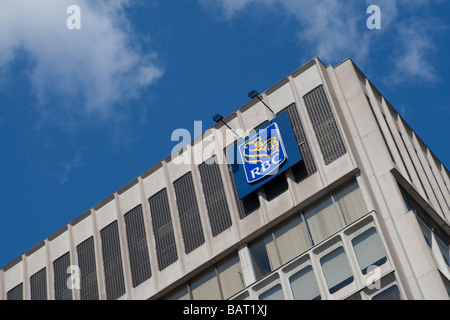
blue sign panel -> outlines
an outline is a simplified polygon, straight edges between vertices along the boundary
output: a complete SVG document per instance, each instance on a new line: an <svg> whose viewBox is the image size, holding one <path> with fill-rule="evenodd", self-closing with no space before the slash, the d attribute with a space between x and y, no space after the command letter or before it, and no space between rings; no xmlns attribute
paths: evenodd
<svg viewBox="0 0 450 320"><path fill-rule="evenodd" d="M280 132L277 123L274 122L264 129L239 144L238 149L246 177L248 183L253 183L271 174L274 174L280 166L287 158Z"/></svg>
<svg viewBox="0 0 450 320"><path fill-rule="evenodd" d="M260 188L265 184L303 159L302 158L290 122L287 112L284 112L262 127L255 133L248 136L227 149L227 153L233 172L238 193L241 199Z"/></svg>

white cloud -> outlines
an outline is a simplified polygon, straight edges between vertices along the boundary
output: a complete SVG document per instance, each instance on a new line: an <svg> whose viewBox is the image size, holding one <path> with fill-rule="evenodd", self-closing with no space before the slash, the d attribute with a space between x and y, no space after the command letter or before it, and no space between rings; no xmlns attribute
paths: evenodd
<svg viewBox="0 0 450 320"><path fill-rule="evenodd" d="M322 0L318 1L298 0L218 0L198 0L202 5L220 6L226 19L230 21L237 18L239 12L245 12L249 14L248 6L253 6L265 9L268 15L278 12L295 19L298 27L292 31L296 34L305 59L317 56L327 62L332 63L337 63L348 57L363 65L369 60L375 52L383 51L386 60L393 64L392 70L397 82L409 81L411 76L422 80L433 81L435 77L435 71L427 58L434 50L433 36L436 28L424 28L431 21L435 23L434 18L423 14L430 2L425 0L379 0L375 2L368 0L364 2L357 0ZM366 13L367 6L377 4L381 10L381 21L382 29L369 31L366 26L366 22L370 15ZM444 3L440 0L433 0L432 3L437 4ZM410 25L410 20L415 20L414 26Z"/></svg>
<svg viewBox="0 0 450 320"><path fill-rule="evenodd" d="M231 21L240 12L245 10L250 6L267 8L268 15L274 12L281 13L295 20L299 27L293 31L300 43L305 44L302 47L305 57L317 56L323 59L330 60L334 62L338 62L347 57L349 52L352 56L363 57L367 54L368 46L368 41L361 31L364 31L366 18L365 10L358 12L358 6L355 6L355 0L351 1L333 0L312 1L306 0L245 0L241 1L237 0L223 0L219 1L207 0L199 0L202 5L215 6L220 5L223 11L225 18Z"/></svg>
<svg viewBox="0 0 450 320"><path fill-rule="evenodd" d="M400 53L395 63L395 72L392 78L392 81L398 83L407 78L412 79L424 80L432 82L437 78L436 70L433 66L431 60L427 58L428 53L434 50L435 46L430 38L427 34L422 34L414 28L410 26L406 26L399 31L399 33L402 44Z"/></svg>
<svg viewBox="0 0 450 320"><path fill-rule="evenodd" d="M59 168L62 173L61 172L57 173L57 175L59 179L60 184L63 185L67 183L68 181L69 175L73 170L84 166L83 158L82 155L81 151L78 147L75 152L75 156L70 160L64 163L60 164L60 168Z"/></svg>
<svg viewBox="0 0 450 320"><path fill-rule="evenodd" d="M113 115L117 104L137 96L142 88L149 86L162 76L162 69L157 65L155 53L143 53L132 40L130 23L125 16L124 11L129 2L125 0L105 0L101 1L83 0L1 0L0 5L0 68L4 71L13 60L19 49L26 53L32 64L32 69L27 70L33 90L37 98L37 107L40 115L47 120L77 122L88 117L107 119ZM69 30L65 24L70 15L66 13L67 7L74 4L81 8L81 30Z"/></svg>

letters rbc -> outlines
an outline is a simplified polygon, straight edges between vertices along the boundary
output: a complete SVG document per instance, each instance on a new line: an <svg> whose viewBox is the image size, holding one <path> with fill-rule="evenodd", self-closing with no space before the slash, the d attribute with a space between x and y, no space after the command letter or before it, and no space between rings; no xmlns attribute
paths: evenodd
<svg viewBox="0 0 450 320"><path fill-rule="evenodd" d="M252 179L255 179L256 176L264 175L265 172L271 167L271 163L276 166L277 165L281 162L279 159L279 154L275 154L271 160L272 161L266 161L262 163L261 167L258 167L251 170Z"/></svg>

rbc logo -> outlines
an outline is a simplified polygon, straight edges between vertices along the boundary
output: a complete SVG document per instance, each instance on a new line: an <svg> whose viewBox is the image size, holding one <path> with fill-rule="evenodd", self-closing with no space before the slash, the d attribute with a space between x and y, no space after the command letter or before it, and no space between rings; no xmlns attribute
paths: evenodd
<svg viewBox="0 0 450 320"><path fill-rule="evenodd" d="M246 138L238 147L239 153L241 157L246 177L248 183L252 183L272 173L288 158L284 148L279 129L276 123L273 123L253 136Z"/></svg>

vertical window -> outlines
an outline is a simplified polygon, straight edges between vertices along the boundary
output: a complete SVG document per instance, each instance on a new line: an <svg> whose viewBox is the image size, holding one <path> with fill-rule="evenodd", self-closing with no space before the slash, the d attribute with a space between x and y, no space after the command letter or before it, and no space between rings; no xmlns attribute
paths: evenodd
<svg viewBox="0 0 450 320"><path fill-rule="evenodd" d="M151 271L150 262L143 216L142 205L139 205L124 215L129 253L132 281L133 287L135 287L142 283L151 277Z"/></svg>
<svg viewBox="0 0 450 320"><path fill-rule="evenodd" d="M308 266L290 277L289 279L292 292L293 296L295 300L321 300L321 296L320 293L314 272L311 266Z"/></svg>
<svg viewBox="0 0 450 320"><path fill-rule="evenodd" d="M419 225L421 229L423 235L426 241L427 244L431 249L432 245L432 235L431 231L422 221L418 220L419 221Z"/></svg>
<svg viewBox="0 0 450 320"><path fill-rule="evenodd" d="M186 284L180 288L175 292L170 294L163 299L165 300L191 300L188 287Z"/></svg>
<svg viewBox="0 0 450 320"><path fill-rule="evenodd" d="M98 300L99 298L96 264L94 243L94 239L92 236L86 240L78 245L76 249L78 258L78 263L80 270L80 296L81 300Z"/></svg>
<svg viewBox="0 0 450 320"><path fill-rule="evenodd" d="M366 94L366 97L374 118L377 124L379 132L381 133L382 137L389 154L392 161L393 162L395 163L395 161L391 151L388 144L386 140L386 138L382 130L379 122L376 116L375 112L368 96Z"/></svg>
<svg viewBox="0 0 450 320"><path fill-rule="evenodd" d="M255 273L257 279L262 277L297 256L311 247L311 242L304 223L299 215L297 215L261 238L258 239L249 245L251 255Z"/></svg>
<svg viewBox="0 0 450 320"><path fill-rule="evenodd" d="M343 247L339 247L326 255L319 260L321 264L323 273L324 274L329 291L332 294L336 292L349 284L353 282L354 279Z"/></svg>
<svg viewBox="0 0 450 320"><path fill-rule="evenodd" d="M413 181L409 172L408 168L405 163L404 159L401 153L397 143L394 137L391 129L388 122L386 115L383 112L383 117L386 125L390 134L392 141L393 141L400 158L402 162L404 168L406 172L409 179L409 181Z"/></svg>
<svg viewBox="0 0 450 320"><path fill-rule="evenodd" d="M68 251L67 253L57 259L53 262L54 276L54 290L55 300L72 300L72 291L67 285L67 281L70 275L67 271L71 264L70 261L70 255Z"/></svg>
<svg viewBox="0 0 450 320"><path fill-rule="evenodd" d="M222 290L223 298L227 299L244 288L245 286L240 261L238 255L234 255L233 257L218 265L217 267L217 271L221 288Z"/></svg>
<svg viewBox="0 0 450 320"><path fill-rule="evenodd" d="M282 291L282 288L280 284L278 284L276 285L260 295L259 296L259 300L285 300L284 295Z"/></svg>
<svg viewBox="0 0 450 320"><path fill-rule="evenodd" d="M195 300L216 300L227 299L234 295L245 287L244 281L242 275L242 270L238 254L234 254L213 267L203 272L192 279L185 285L179 288L175 291L167 295L164 299L173 300L190 300L191 298Z"/></svg>
<svg viewBox="0 0 450 320"><path fill-rule="evenodd" d="M444 259L445 263L449 266L450 266L450 250L448 246L437 237L436 236L436 241L438 245L440 251Z"/></svg>
<svg viewBox="0 0 450 320"><path fill-rule="evenodd" d="M382 244L375 228L373 227L363 233L352 239L352 243L359 265L360 269L363 274L367 274L371 270L368 270L370 266L380 266L386 262L387 258Z"/></svg>
<svg viewBox="0 0 450 320"><path fill-rule="evenodd" d="M346 225L350 224L367 213L367 208L365 203L360 189L356 181L351 184L336 192L334 196L336 201L340 208L344 218Z"/></svg>
<svg viewBox="0 0 450 320"><path fill-rule="evenodd" d="M32 275L30 278L31 300L47 300L47 283L46 268L44 267L39 271Z"/></svg>
<svg viewBox="0 0 450 320"><path fill-rule="evenodd" d="M338 212L331 198L327 198L311 207L305 211L304 215L306 219L314 245L333 234L339 230L344 227Z"/></svg>
<svg viewBox="0 0 450 320"><path fill-rule="evenodd" d="M196 300L221 300L222 298L221 294L218 280L215 269L212 269L201 275L193 279L190 286L193 299Z"/></svg>
<svg viewBox="0 0 450 320"><path fill-rule="evenodd" d="M106 294L108 300L116 300L126 292L125 287L122 262L120 243L119 237L118 222L114 221L100 231L102 248L103 263L105 278Z"/></svg>
<svg viewBox="0 0 450 320"><path fill-rule="evenodd" d="M311 242L307 233L306 227L300 216L297 216L292 219L286 223L279 227L274 231L274 235L276 240L276 244L279 252L279 256L282 264L287 262L301 253L305 251L311 247Z"/></svg>
<svg viewBox="0 0 450 320"><path fill-rule="evenodd" d="M251 254L252 260L253 265L256 278L258 279L269 273L280 265L280 262L276 250L273 236L274 235L270 234L256 241L249 245L249 249Z"/></svg>

